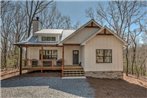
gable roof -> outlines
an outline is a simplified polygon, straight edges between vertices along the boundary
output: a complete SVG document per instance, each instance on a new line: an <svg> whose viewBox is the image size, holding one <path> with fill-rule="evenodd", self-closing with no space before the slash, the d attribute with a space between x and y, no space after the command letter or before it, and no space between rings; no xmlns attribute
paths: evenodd
<svg viewBox="0 0 147 98"><path fill-rule="evenodd" d="M101 28L102 26L99 24L93 19L92 19L83 25L70 35L60 42L60 44L64 42L73 36L79 31L89 24L93 22L94 24Z"/></svg>
<svg viewBox="0 0 147 98"><path fill-rule="evenodd" d="M86 40L85 41L81 43L81 45L85 45L88 41L95 37L97 34L101 33L101 30L102 32L105 28L107 30L118 39L125 45L127 45L127 43L115 33L110 30L110 29L106 27L102 27L98 32L94 34Z"/></svg>

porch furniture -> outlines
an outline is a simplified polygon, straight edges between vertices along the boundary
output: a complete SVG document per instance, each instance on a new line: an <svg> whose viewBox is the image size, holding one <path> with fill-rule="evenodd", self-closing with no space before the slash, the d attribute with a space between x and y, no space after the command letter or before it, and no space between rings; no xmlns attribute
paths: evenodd
<svg viewBox="0 0 147 98"><path fill-rule="evenodd" d="M58 59L60 60L57 60L57 65L60 66L62 65L62 59Z"/></svg>
<svg viewBox="0 0 147 98"><path fill-rule="evenodd" d="M38 65L38 60L34 59L33 58L31 64L32 62L32 67L37 67Z"/></svg>
<svg viewBox="0 0 147 98"><path fill-rule="evenodd" d="M53 62L52 64L52 60L46 60L42 62L44 67L47 67L52 66Z"/></svg>

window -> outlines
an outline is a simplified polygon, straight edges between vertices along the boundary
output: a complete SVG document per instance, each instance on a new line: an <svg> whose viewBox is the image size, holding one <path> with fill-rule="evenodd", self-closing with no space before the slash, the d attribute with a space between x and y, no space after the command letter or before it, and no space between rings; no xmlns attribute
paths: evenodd
<svg viewBox="0 0 147 98"><path fill-rule="evenodd" d="M96 49L96 63L112 63L112 49Z"/></svg>
<svg viewBox="0 0 147 98"><path fill-rule="evenodd" d="M43 59L57 59L57 50L43 50ZM42 51L40 49L40 60L41 58L41 53Z"/></svg>
<svg viewBox="0 0 147 98"><path fill-rule="evenodd" d="M42 41L56 41L56 37L42 37Z"/></svg>

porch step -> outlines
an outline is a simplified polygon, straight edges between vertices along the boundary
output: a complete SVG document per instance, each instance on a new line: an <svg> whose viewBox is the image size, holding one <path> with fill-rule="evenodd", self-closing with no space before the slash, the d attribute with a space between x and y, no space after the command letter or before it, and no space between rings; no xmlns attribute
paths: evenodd
<svg viewBox="0 0 147 98"><path fill-rule="evenodd" d="M83 68L81 67L77 68L65 68L63 71L63 77L75 77L76 75L76 77L80 76L84 76L85 75L84 72Z"/></svg>

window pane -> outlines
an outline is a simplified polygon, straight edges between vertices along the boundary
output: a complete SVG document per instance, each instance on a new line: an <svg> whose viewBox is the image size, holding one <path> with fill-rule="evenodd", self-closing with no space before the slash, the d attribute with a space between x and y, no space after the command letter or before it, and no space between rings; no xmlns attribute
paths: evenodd
<svg viewBox="0 0 147 98"><path fill-rule="evenodd" d="M53 50L52 55L57 55L57 50Z"/></svg>
<svg viewBox="0 0 147 98"><path fill-rule="evenodd" d="M97 49L96 51L96 55L99 56L103 56L103 50L101 49Z"/></svg>
<svg viewBox="0 0 147 98"><path fill-rule="evenodd" d="M42 40L43 41L56 41L56 37L44 37L43 35Z"/></svg>
<svg viewBox="0 0 147 98"><path fill-rule="evenodd" d="M52 37L52 41L55 41L57 39L54 37Z"/></svg>
<svg viewBox="0 0 147 98"><path fill-rule="evenodd" d="M41 52L43 52L43 59L57 59L57 50L42 50L44 51L40 51L40 60L41 58Z"/></svg>
<svg viewBox="0 0 147 98"><path fill-rule="evenodd" d="M48 52L49 54L47 55L51 55L51 50L48 50Z"/></svg>
<svg viewBox="0 0 147 98"><path fill-rule="evenodd" d="M103 61L103 57L96 57L96 62L98 63L102 63Z"/></svg>
<svg viewBox="0 0 147 98"><path fill-rule="evenodd" d="M110 50L105 50L105 54L104 52L105 56L112 56L112 50L108 49Z"/></svg>
<svg viewBox="0 0 147 98"><path fill-rule="evenodd" d="M105 57L104 60L105 63L111 63L112 61L111 62L111 57Z"/></svg>

